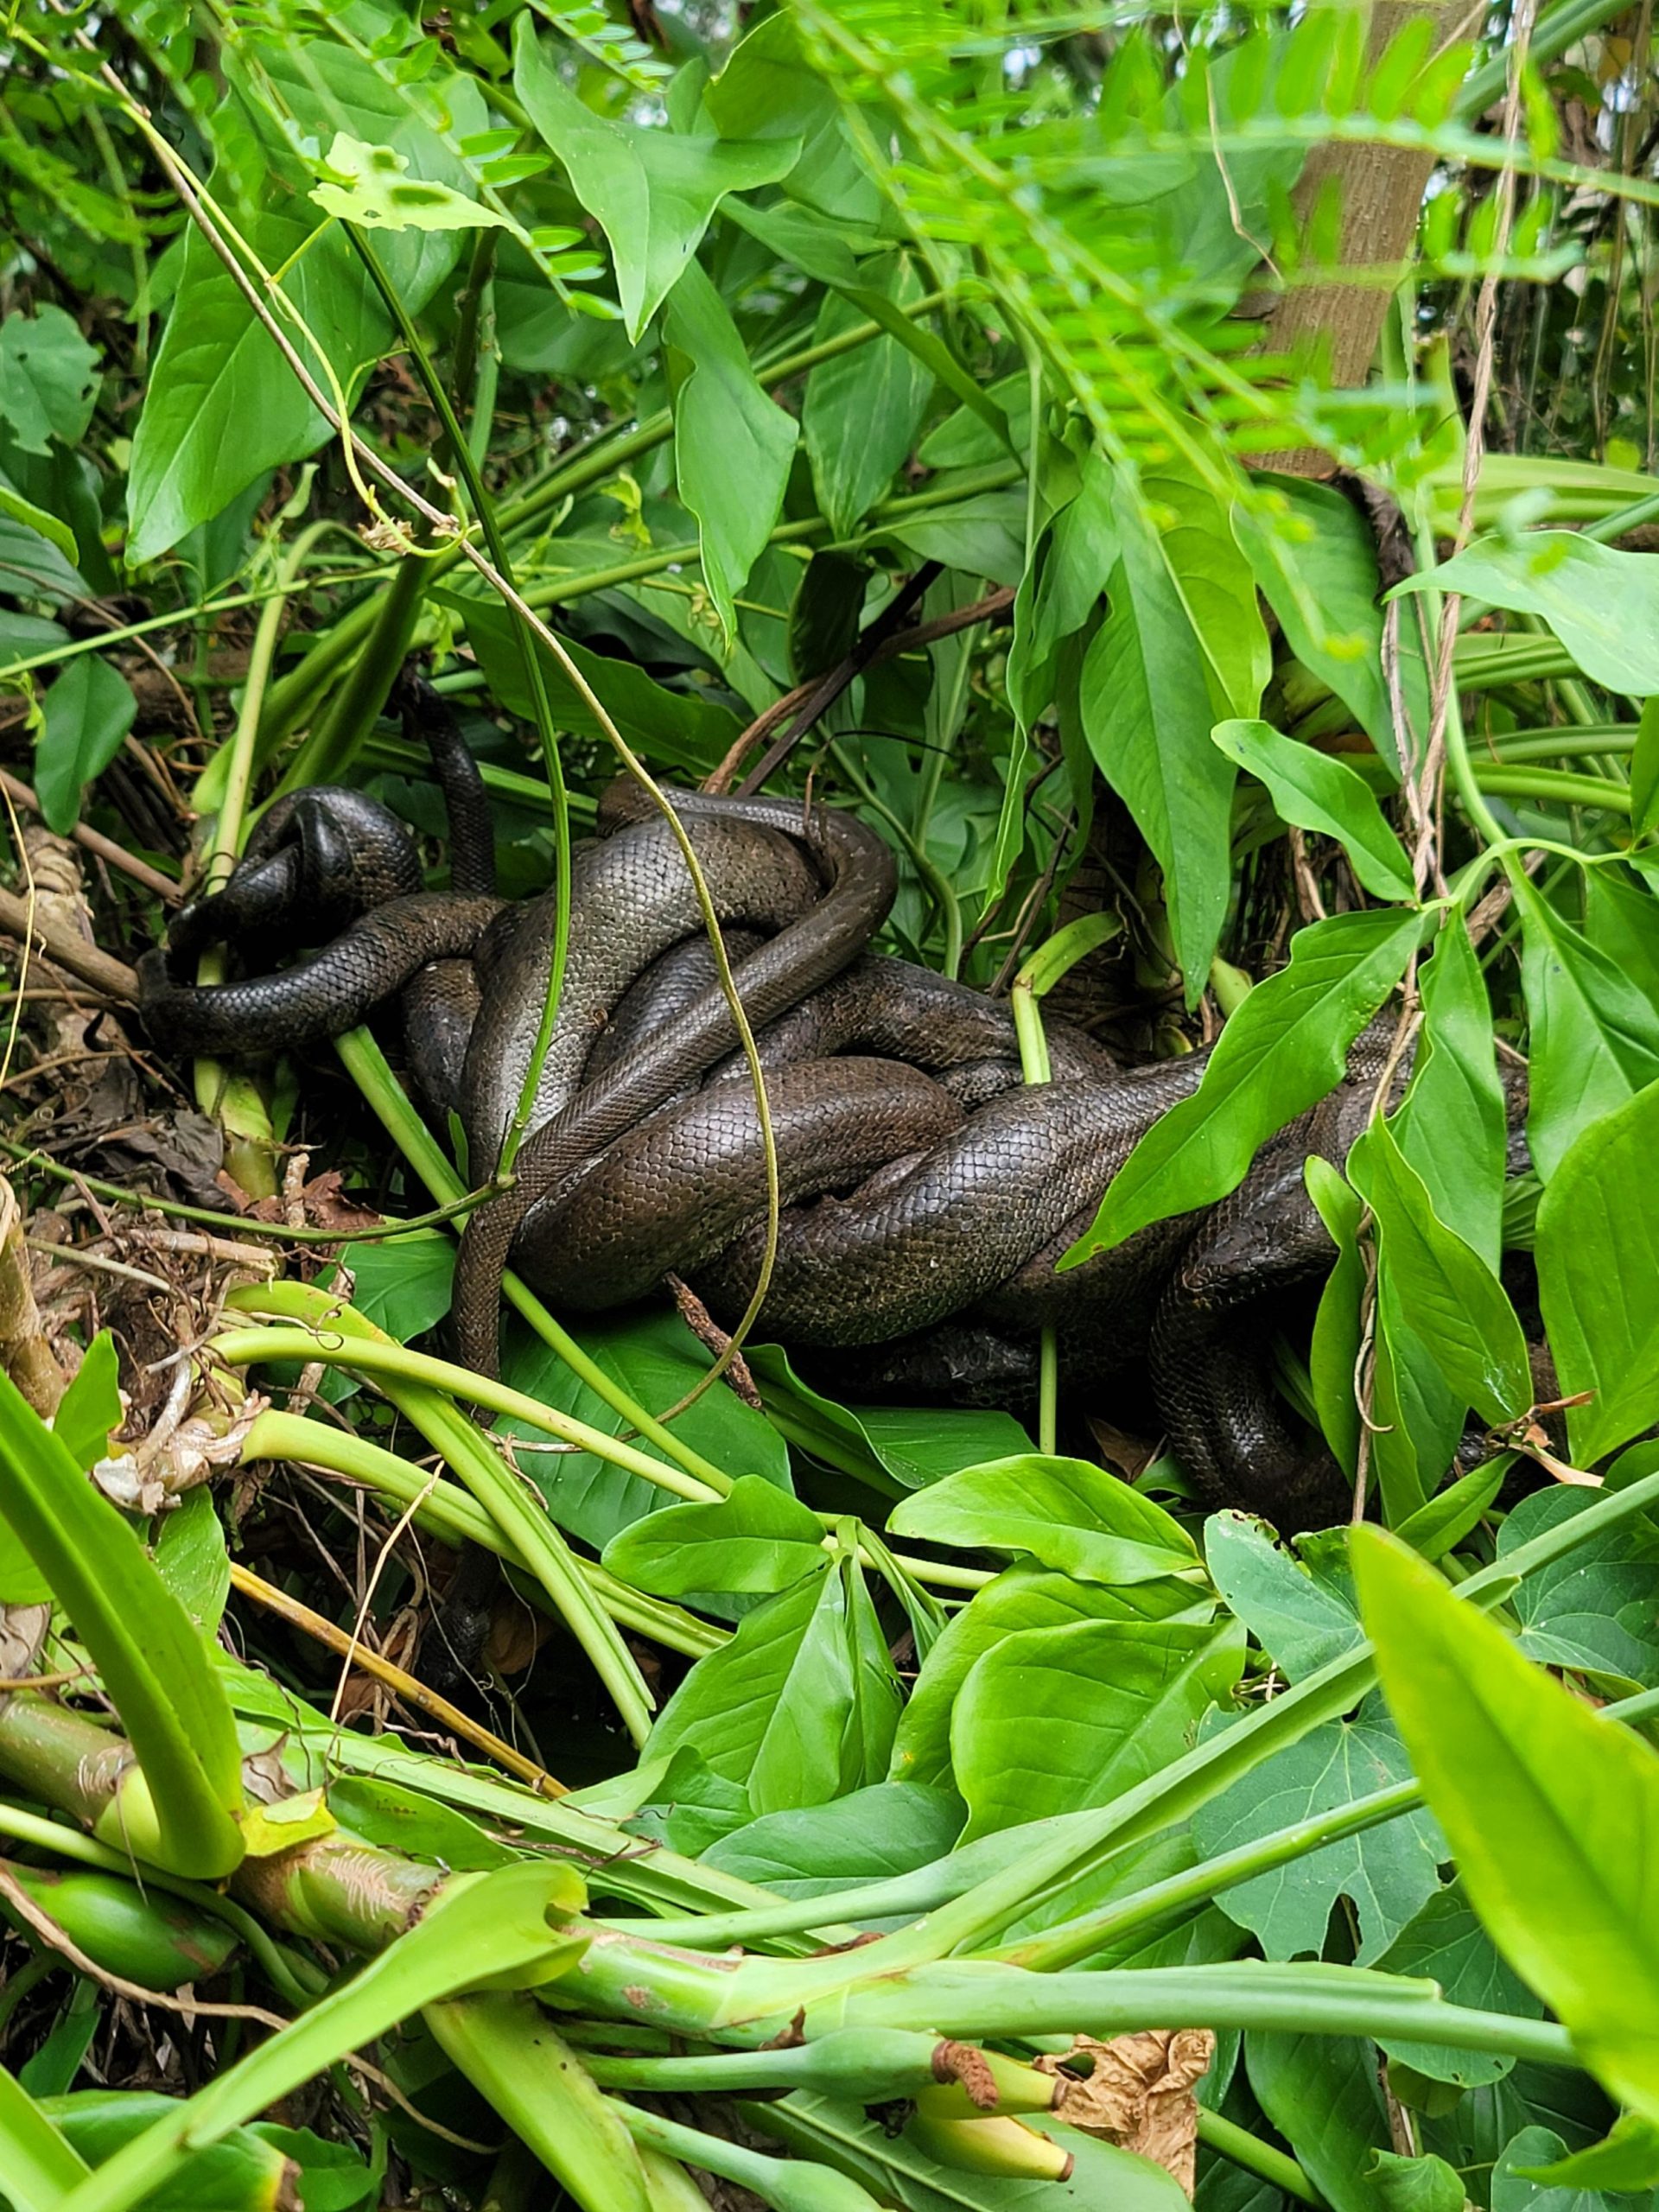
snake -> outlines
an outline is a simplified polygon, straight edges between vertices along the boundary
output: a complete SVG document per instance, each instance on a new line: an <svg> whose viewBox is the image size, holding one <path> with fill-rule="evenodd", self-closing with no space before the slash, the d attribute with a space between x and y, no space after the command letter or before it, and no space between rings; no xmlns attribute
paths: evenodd
<svg viewBox="0 0 1659 2212"><path fill-rule="evenodd" d="M1050 1024L1051 1079L1027 1084L1007 1002L872 948L896 895L891 848L859 817L830 804L667 791L665 812L635 785L613 785L571 861L569 950L548 1051L529 1083L553 957L556 892L509 905L496 896L488 808L475 763L442 700L410 675L400 697L406 731L427 743L451 815L450 887L427 891L410 832L381 803L343 787L312 786L270 806L225 885L183 908L139 969L141 1011L167 1050L245 1058L336 1035L401 999L412 1075L435 1115L459 1114L475 1182L522 1128L511 1185L474 1212L461 1239L451 1326L459 1359L480 1375L496 1372L501 1274L507 1266L562 1311L601 1313L654 1294L670 1274L687 1281L720 1325L734 1325L758 1284L767 1242L767 1170L755 1089L704 923L714 913L765 1076L780 1202L774 1262L756 1326L766 1336L872 1376L937 1375L952 1395L1022 1386L1040 1330L1055 1329L1065 1370L1088 1383L1139 1367L1168 1440L1201 1498L1302 1526L1338 1503L1336 1465L1273 1385L1270 1343L1287 1302L1327 1274L1335 1252L1302 1182L1310 1154L1341 1161L1371 1106L1392 1027L1364 1032L1335 1091L1274 1138L1229 1198L1150 1228L1062 1273L1057 1268L1140 1140L1202 1081L1207 1052L1128 1067L1081 1030ZM195 960L213 943L232 944L251 971L226 983L198 984ZM260 965L296 937L317 948L286 969Z"/></svg>

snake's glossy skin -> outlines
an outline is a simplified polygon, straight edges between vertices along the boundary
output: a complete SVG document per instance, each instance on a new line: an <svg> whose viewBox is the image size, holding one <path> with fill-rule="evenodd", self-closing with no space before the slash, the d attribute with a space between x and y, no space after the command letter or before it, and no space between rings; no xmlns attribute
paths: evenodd
<svg viewBox="0 0 1659 2212"><path fill-rule="evenodd" d="M1074 1368L1101 1372L1143 1361L1172 1443L1205 1497L1294 1522L1331 1510L1335 1471L1324 1450L1295 1427L1268 1381L1268 1340L1283 1295L1327 1270L1332 1249L1301 1184L1310 1153L1341 1160L1374 1095L1383 1046L1367 1033L1338 1090L1273 1141L1234 1196L1198 1215L1160 1224L1062 1276L1054 1268L1141 1135L1200 1080L1203 1054L1131 1071L1059 1024L1051 1033L1053 1081L1027 1088L1007 1007L930 972L868 950L894 895L892 855L870 829L835 808L672 792L678 830L631 788L607 798L598 839L577 848L569 949L557 1018L508 1192L474 1216L461 1244L454 1323L461 1358L493 1371L501 1272L509 1262L556 1305L598 1311L650 1294L669 1271L690 1279L719 1318L734 1320L754 1287L765 1244L766 1181L755 1100L680 838L692 844L766 1072L783 1211L761 1330L804 1346L883 1346L889 1375L935 1367L953 1388L998 1372L1052 1322ZM459 1103L476 1178L496 1159L520 1098L547 988L553 896L505 909L488 890L488 818L469 759L430 695L410 694L408 721L431 741L455 827L454 890L424 893L412 847L395 817L358 794L315 791L270 815L226 890L184 912L141 971L151 1030L171 1049L245 1054L337 1033L404 993L416 1072L436 1106ZM207 988L187 981L187 962L219 938L259 945L308 914L333 940L295 968Z"/></svg>

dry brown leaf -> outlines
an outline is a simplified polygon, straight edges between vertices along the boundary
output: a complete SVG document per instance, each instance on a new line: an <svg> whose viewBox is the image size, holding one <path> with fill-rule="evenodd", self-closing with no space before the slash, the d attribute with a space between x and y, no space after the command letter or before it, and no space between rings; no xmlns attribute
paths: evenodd
<svg viewBox="0 0 1659 2212"><path fill-rule="evenodd" d="M1192 2091L1214 2058L1215 2037L1209 2030L1141 2031L1103 2042L1081 2035L1074 2037L1071 2052L1063 2057L1039 2056L1034 2063L1042 2070L1064 2074L1066 2081L1059 2113L1066 2124L1147 2158L1166 2169L1191 2198L1195 2184L1198 2106ZM1067 2070L1080 2059L1091 2066L1086 2078L1072 2079Z"/></svg>

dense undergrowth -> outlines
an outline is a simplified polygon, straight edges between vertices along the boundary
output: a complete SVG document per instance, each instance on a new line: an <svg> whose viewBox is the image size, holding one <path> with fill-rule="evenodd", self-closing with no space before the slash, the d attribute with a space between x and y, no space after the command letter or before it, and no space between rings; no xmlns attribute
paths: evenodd
<svg viewBox="0 0 1659 2212"><path fill-rule="evenodd" d="M14 2209L405 2204L668 2212L704 2202L799 2212L1077 2206L1354 2212L1586 2212L1659 2190L1659 846L1650 8L1144 10L817 0L747 8L339 5L58 7L13 11L0 90L0 645L13 853L4 1084L10 1185L0 1270L0 2196ZM417 654L483 766L505 894L544 889L619 760L685 785L791 735L767 787L855 808L898 854L891 950L1080 1022L1132 1060L1217 1046L1204 1079L1110 1185L1090 1248L1225 1196L1381 1013L1412 1073L1346 1160L1308 1169L1336 1265L1275 1354L1283 1395L1341 1465L1358 1531L1201 1512L1131 1381L1001 1407L841 1402L763 1342L710 1389L707 1344L669 1302L574 1325L513 1282L501 1385L474 1389L443 1363L454 1233L478 1193L401 1084L396 1026L246 1067L181 1062L135 1015L131 966L188 890L220 881L271 796L332 781L387 800L444 880L444 808L386 702ZM467 1540L506 1561L475 1686L434 1694L442 1594ZM810 699L885 619L906 641ZM1525 1160L1505 1130L1505 1077L1526 1067Z"/></svg>

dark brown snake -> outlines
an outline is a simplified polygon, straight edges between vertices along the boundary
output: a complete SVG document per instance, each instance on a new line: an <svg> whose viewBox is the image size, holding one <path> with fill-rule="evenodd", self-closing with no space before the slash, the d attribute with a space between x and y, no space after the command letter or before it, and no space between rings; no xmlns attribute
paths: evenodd
<svg viewBox="0 0 1659 2212"><path fill-rule="evenodd" d="M1141 1135L1199 1082L1204 1054L1128 1070L1080 1033L1053 1025L1052 1083L1025 1086L1007 1007L926 970L868 952L895 893L892 855L870 829L833 807L676 792L765 1065L784 1210L760 1332L803 1347L888 1347L862 1362L871 1376L926 1376L960 1388L1027 1357L1042 1325L1057 1326L1066 1365L1089 1377L1144 1363L1169 1440L1206 1501L1252 1507L1294 1527L1333 1506L1334 1467L1271 1387L1268 1344L1286 1294L1323 1276L1332 1249L1301 1183L1310 1153L1341 1160L1370 1108L1384 1046L1369 1032L1354 1048L1344 1084L1272 1142L1233 1197L1199 1214L1158 1224L1062 1276L1054 1268ZM459 1357L478 1372L494 1372L501 1272L510 1263L556 1306L598 1312L652 1294L669 1271L690 1279L720 1320L734 1322L753 1291L766 1239L766 1179L754 1096L673 829L632 788L607 794L599 837L575 853L569 953L556 1020L511 1189L473 1216L460 1246L454 1325ZM429 690L410 687L405 719L430 742L454 823L451 892L424 893L410 837L388 810L352 791L313 789L268 811L226 890L185 910L140 970L147 1024L166 1049L238 1055L339 1033L401 992L416 1075L435 1109L460 1108L475 1182L495 1163L525 1077L548 985L553 893L508 908L494 897L486 813L471 757ZM323 949L288 970L208 988L184 980L204 944L229 941L256 967L298 928Z"/></svg>

